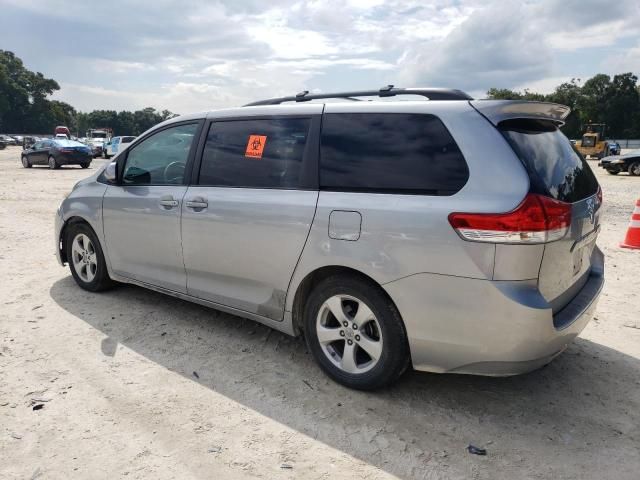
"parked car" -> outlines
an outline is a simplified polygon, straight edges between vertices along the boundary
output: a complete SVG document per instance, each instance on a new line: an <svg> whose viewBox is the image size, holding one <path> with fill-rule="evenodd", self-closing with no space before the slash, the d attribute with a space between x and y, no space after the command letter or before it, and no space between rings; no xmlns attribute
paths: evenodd
<svg viewBox="0 0 640 480"><path fill-rule="evenodd" d="M39 140L39 138L38 137L30 136L24 136L22 144L23 150L25 150L29 148Z"/></svg>
<svg viewBox="0 0 640 480"><path fill-rule="evenodd" d="M621 153L621 149L620 144L614 141L608 141L608 145L609 155L618 155Z"/></svg>
<svg viewBox="0 0 640 480"><path fill-rule="evenodd" d="M61 133L56 133L54 138L58 140L70 140L69 136L67 134Z"/></svg>
<svg viewBox="0 0 640 480"><path fill-rule="evenodd" d="M15 140L17 146L18 145L22 145L24 137L19 135L12 135L11 137Z"/></svg>
<svg viewBox="0 0 640 480"><path fill-rule="evenodd" d="M124 150L129 144L135 140L136 136L116 136L104 143L103 152L103 157L108 159L109 158Z"/></svg>
<svg viewBox="0 0 640 480"><path fill-rule="evenodd" d="M0 150L4 150L5 149L7 145L5 141L1 136L0 139Z"/></svg>
<svg viewBox="0 0 640 480"><path fill-rule="evenodd" d="M47 165L52 169L56 169L64 165L79 165L83 168L88 168L92 160L91 149L82 143L70 140L58 139L44 139L36 142L29 148L23 151L21 157L22 164L26 168L30 168L34 165Z"/></svg>
<svg viewBox="0 0 640 480"><path fill-rule="evenodd" d="M12 137L8 135L0 135L0 141L2 141L5 145L6 146L12 146L17 144L15 139Z"/></svg>
<svg viewBox="0 0 640 480"><path fill-rule="evenodd" d="M87 138L85 142L91 149L93 158L98 157L102 155L104 142L104 138Z"/></svg>
<svg viewBox="0 0 640 480"><path fill-rule="evenodd" d="M623 155L618 155L605 157L599 162L599 166L605 169L609 174L616 175L622 172L627 172L632 176L640 176L640 148Z"/></svg>
<svg viewBox="0 0 640 480"><path fill-rule="evenodd" d="M393 382L411 365L418 370L502 376L525 372L545 365L562 352L590 321L603 285L604 258L596 243L600 225L601 190L593 173L559 129L570 108L550 103L515 101L475 101L459 90L386 88L376 91L294 96L257 102L245 107L179 117L161 123L138 137L122 154L90 178L80 181L61 205L55 219L56 255L81 288L92 292L107 289L115 282L131 283L251 319L292 335L304 333L308 348L320 367L333 379L355 389L374 389ZM394 97L408 94L426 96L430 101L305 102L332 97Z"/></svg>

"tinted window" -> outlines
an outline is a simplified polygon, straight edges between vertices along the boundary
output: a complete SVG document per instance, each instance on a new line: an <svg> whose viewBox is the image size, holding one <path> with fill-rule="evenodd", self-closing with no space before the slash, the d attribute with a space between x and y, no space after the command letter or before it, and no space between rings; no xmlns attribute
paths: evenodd
<svg viewBox="0 0 640 480"><path fill-rule="evenodd" d="M551 196L555 199L572 203L588 197L596 193L598 188L597 180L587 163L577 152L565 135L559 131L555 125L549 122L526 120L512 120L500 123L500 128L506 138L529 172L532 191Z"/></svg>
<svg viewBox="0 0 640 480"><path fill-rule="evenodd" d="M461 189L468 179L468 168L459 148L440 120L436 116L421 114L383 114L355 113L351 114L326 114L323 119L321 141L320 186L327 189L384 192L415 193L438 195L450 195Z"/></svg>
<svg viewBox="0 0 640 480"><path fill-rule="evenodd" d="M299 188L304 152L310 125L310 118L277 118L261 120L243 120L212 123L207 138L202 160L199 181L200 185L266 188Z"/></svg>
<svg viewBox="0 0 640 480"><path fill-rule="evenodd" d="M183 180L186 164L193 139L198 127L198 124L188 124L165 129L147 138L130 150L127 157L123 175L123 184L146 185L158 185L181 184Z"/></svg>
<svg viewBox="0 0 640 480"><path fill-rule="evenodd" d="M134 136L128 136L124 137L121 137L122 142L124 143L128 143L132 142L135 138Z"/></svg>

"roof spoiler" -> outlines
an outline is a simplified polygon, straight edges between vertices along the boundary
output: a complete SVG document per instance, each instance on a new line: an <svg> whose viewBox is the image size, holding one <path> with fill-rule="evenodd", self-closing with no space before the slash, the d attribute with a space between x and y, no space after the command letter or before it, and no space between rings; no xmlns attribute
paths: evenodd
<svg viewBox="0 0 640 480"><path fill-rule="evenodd" d="M569 106L547 102L524 101L516 100L476 100L469 102L476 110L496 126L502 121L512 119L534 119L551 121L560 126L564 125L565 120L571 111Z"/></svg>

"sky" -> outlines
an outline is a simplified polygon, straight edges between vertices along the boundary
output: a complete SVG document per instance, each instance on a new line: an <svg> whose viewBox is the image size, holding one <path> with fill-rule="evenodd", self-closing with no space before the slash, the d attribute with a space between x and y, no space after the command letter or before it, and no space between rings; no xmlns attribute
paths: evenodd
<svg viewBox="0 0 640 480"><path fill-rule="evenodd" d="M461 89L480 99L490 87L525 89L547 93L560 83L575 78L587 79L597 73L640 72L640 0L439 0L435 1L357 0L278 0L192 1L142 0L138 1L0 0L0 49L13 51L30 68L58 81L62 89L53 95L82 111L97 109L134 110L148 106L184 113L241 105L256 100L306 91L323 92L378 88L388 84L405 87L447 87Z"/></svg>

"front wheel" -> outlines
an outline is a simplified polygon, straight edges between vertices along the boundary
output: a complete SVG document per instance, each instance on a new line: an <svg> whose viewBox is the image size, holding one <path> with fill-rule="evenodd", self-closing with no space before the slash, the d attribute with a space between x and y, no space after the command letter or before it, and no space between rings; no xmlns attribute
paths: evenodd
<svg viewBox="0 0 640 480"><path fill-rule="evenodd" d="M628 173L633 176L640 176L640 162L635 162L631 164L628 169Z"/></svg>
<svg viewBox="0 0 640 480"><path fill-rule="evenodd" d="M60 166L57 162L53 156L49 156L48 160L48 164L50 169L58 169Z"/></svg>
<svg viewBox="0 0 640 480"><path fill-rule="evenodd" d="M96 236L92 229L87 224L81 223L76 223L69 226L65 238L66 257L68 261L73 278L80 287L88 291L95 292L105 290L112 287L114 283L109 277L103 252Z"/></svg>
<svg viewBox="0 0 640 480"><path fill-rule="evenodd" d="M87 169L89 167L90 163L82 163L81 166L82 169Z"/></svg>
<svg viewBox="0 0 640 480"><path fill-rule="evenodd" d="M620 172L617 170L607 170L608 173L612 175L616 175Z"/></svg>
<svg viewBox="0 0 640 480"><path fill-rule="evenodd" d="M305 338L309 349L320 367L334 380L348 387L364 390L372 390L386 386L398 379L408 366L410 361L408 343L404 325L397 310L389 298L377 287L355 276L338 276L325 279L312 291L306 306L304 316Z"/></svg>
<svg viewBox="0 0 640 480"><path fill-rule="evenodd" d="M28 157L24 156L22 156L21 159L22 164L24 168L31 168L32 166L31 162L29 161Z"/></svg>

